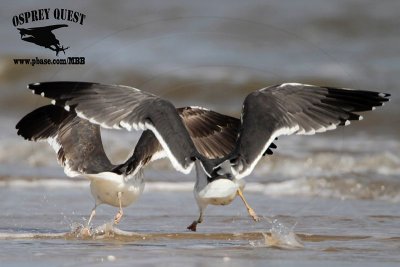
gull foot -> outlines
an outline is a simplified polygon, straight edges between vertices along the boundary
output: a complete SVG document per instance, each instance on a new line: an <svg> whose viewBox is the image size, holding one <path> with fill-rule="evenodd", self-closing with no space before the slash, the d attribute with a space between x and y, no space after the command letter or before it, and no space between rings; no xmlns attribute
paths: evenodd
<svg viewBox="0 0 400 267"><path fill-rule="evenodd" d="M255 212L253 209L249 209L248 212L251 217L252 217L255 222L259 222L261 219Z"/></svg>
<svg viewBox="0 0 400 267"><path fill-rule="evenodd" d="M89 227L83 227L80 231L80 236L84 238L91 237L92 235L92 233Z"/></svg>
<svg viewBox="0 0 400 267"><path fill-rule="evenodd" d="M115 216L114 220L114 224L117 224L121 221L123 214L120 210Z"/></svg>
<svg viewBox="0 0 400 267"><path fill-rule="evenodd" d="M68 236L72 238L87 238L92 237L93 234L91 230L88 226L80 225L73 229L72 229Z"/></svg>
<svg viewBox="0 0 400 267"><path fill-rule="evenodd" d="M197 221L194 221L194 222L186 228L189 230L192 230L190 231L196 232L197 228Z"/></svg>

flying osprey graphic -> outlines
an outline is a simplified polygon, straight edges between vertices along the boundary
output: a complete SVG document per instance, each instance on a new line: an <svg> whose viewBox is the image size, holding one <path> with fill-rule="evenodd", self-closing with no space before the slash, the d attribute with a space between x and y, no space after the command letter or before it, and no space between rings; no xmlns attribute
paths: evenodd
<svg viewBox="0 0 400 267"><path fill-rule="evenodd" d="M64 48L56 37L52 32L53 30L64 27L69 27L65 24L59 24L57 25L52 25L43 27L27 28L18 28L22 40L33 43L37 45L42 46L51 50L55 51L57 56L60 51L65 52L69 47Z"/></svg>

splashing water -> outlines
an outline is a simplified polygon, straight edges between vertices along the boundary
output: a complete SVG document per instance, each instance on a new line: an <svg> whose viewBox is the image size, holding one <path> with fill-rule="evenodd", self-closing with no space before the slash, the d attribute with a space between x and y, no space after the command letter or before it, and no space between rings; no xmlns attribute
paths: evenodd
<svg viewBox="0 0 400 267"><path fill-rule="evenodd" d="M140 237L141 239L145 239L143 235L134 232L130 232L119 229L112 223L114 222L108 222L94 228L90 227L80 223L72 223L70 226L70 231L66 235L67 238L78 239L109 239L109 238L113 239L118 236L119 237L133 237L135 238Z"/></svg>
<svg viewBox="0 0 400 267"><path fill-rule="evenodd" d="M263 217L271 224L270 232L261 232L265 240L254 242L255 241L250 242L250 245L258 247L271 247L285 249L296 249L303 248L304 246L300 238L296 234L293 230L295 225L288 227L281 222L277 219L272 219Z"/></svg>

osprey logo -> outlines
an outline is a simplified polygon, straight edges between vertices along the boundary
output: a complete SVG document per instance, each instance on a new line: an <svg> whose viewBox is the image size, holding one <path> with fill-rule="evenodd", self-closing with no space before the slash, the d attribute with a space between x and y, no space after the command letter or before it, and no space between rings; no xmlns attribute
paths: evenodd
<svg viewBox="0 0 400 267"><path fill-rule="evenodd" d="M68 27L70 26L64 22L71 22L82 25L86 16L82 13L73 10L56 8L52 11L49 7L44 9L40 9L24 12L17 15L13 16L12 21L13 25L16 27L20 34L21 40L32 43L51 50L55 52L57 57L61 51L65 54L65 52L69 47L61 44L54 31L61 28ZM37 22L48 21L46 20L59 21L63 21L63 24L59 24L37 27L19 27L25 24L35 22L35 25ZM57 36L60 33L56 32Z"/></svg>
<svg viewBox="0 0 400 267"><path fill-rule="evenodd" d="M25 28L18 28L22 40L33 43L37 45L42 46L51 50L55 51L57 56L61 50L65 55L65 51L70 47L65 47L60 44L60 42L52 31L64 27L68 27L68 24L59 24L57 25L52 25L43 27Z"/></svg>

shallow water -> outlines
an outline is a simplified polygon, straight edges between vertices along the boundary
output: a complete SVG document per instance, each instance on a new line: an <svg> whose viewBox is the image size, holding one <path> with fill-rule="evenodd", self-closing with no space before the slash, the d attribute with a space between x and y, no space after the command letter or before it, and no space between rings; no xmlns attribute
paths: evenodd
<svg viewBox="0 0 400 267"><path fill-rule="evenodd" d="M245 264L251 266L317 266L328 263L332 266L397 266L400 262L400 192L400 146L397 138L355 134L348 128L331 135L280 138L277 142L278 148L273 155L262 160L248 180L245 193L249 202L258 214L266 218L257 224L249 218L241 201L237 198L230 206L207 207L205 221L199 225L197 233L191 233L185 228L198 216L196 204L192 194L194 173L186 176L172 170L167 160L157 162L145 170L146 187L144 194L137 203L125 209L125 216L117 229L108 236L101 235L96 238L81 238L72 232L78 226L85 223L94 204L90 192L88 181L66 178L61 168L57 164L54 153L46 143L33 143L17 139L12 128L4 129L0 159L0 194L2 215L0 219L0 257L2 266L41 266L45 264L59 266L110 264L120 266L129 264L179 266L241 266ZM135 144L137 134L105 132L104 139L107 151L116 161L122 160L131 152L125 142ZM111 221L117 210L107 206L99 206L93 227L101 226ZM278 244L265 238L265 234L270 236L277 230L270 222L275 220L290 232L278 235ZM287 246L287 237L295 233L304 247Z"/></svg>
<svg viewBox="0 0 400 267"><path fill-rule="evenodd" d="M69 266L78 264L95 265L105 261L122 266L129 263L157 265L164 264L178 266L195 266L228 264L234 266L246 263L252 266L260 266L269 263L275 265L292 265L298 262L305 266L317 266L324 261L328 261L335 265L373 266L378 263L389 266L400 263L398 252L400 245L400 211L397 204L384 201L344 200L314 197L269 197L259 193L248 193L247 198L259 215L277 220L298 235L304 247L296 249L289 249L268 247L262 233L271 233L271 224L265 219L255 224L247 215L244 207L238 199L231 205L224 207L208 207L206 214L205 221L199 225L197 233L192 233L184 228L197 216L197 209L191 192L148 190L136 204L125 209L125 215L115 234L100 238L79 238L68 233L77 225L85 222L92 206L92 202L87 183L83 182L78 186L70 187L41 184L29 187L5 186L0 188L2 199L2 215L0 219L0 243L1 259L4 266L37 266L45 264L61 266ZM117 209L100 205L94 224L95 227L111 221Z"/></svg>

